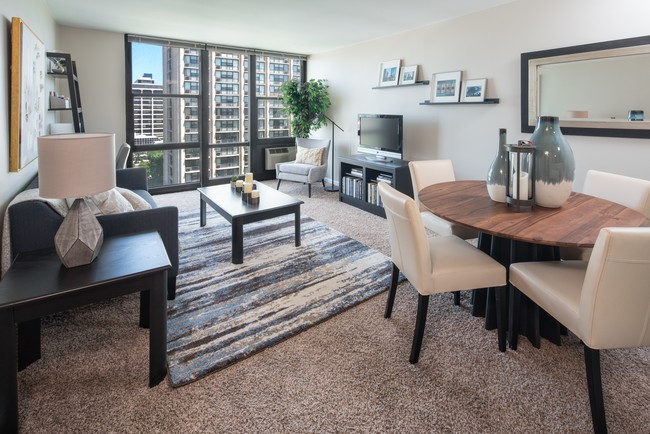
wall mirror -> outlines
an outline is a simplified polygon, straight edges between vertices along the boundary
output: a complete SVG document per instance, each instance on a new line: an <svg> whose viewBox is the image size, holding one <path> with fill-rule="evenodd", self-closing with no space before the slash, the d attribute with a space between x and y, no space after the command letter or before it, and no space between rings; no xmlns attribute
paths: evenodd
<svg viewBox="0 0 650 434"><path fill-rule="evenodd" d="M521 132L533 132L538 116L556 116L560 118L560 125L564 134L615 137L650 138L650 48L650 36L632 38L521 54Z"/></svg>

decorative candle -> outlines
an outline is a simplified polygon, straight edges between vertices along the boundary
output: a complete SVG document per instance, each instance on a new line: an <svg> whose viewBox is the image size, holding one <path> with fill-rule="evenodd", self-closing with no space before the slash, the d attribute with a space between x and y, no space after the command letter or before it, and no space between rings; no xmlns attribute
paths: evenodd
<svg viewBox="0 0 650 434"><path fill-rule="evenodd" d="M529 184L528 177L528 172L520 172L519 177L515 176L513 180L514 184L513 187L513 198L517 199L528 200L528 188Z"/></svg>
<svg viewBox="0 0 650 434"><path fill-rule="evenodd" d="M259 198L259 190L252 190L251 193L251 198Z"/></svg>
<svg viewBox="0 0 650 434"><path fill-rule="evenodd" d="M242 188L243 184L243 180L237 180L236 183L236 187L238 188Z"/></svg>
<svg viewBox="0 0 650 434"><path fill-rule="evenodd" d="M252 183L253 181L253 174L249 172L245 174L245 182L248 183Z"/></svg>
<svg viewBox="0 0 650 434"><path fill-rule="evenodd" d="M243 190L245 193L249 193L253 190L253 186L252 182L244 182L243 186Z"/></svg>

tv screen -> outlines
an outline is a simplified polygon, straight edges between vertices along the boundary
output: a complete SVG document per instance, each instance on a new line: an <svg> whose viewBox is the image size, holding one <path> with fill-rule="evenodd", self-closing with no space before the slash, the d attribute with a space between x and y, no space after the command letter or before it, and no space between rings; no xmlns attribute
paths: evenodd
<svg viewBox="0 0 650 434"><path fill-rule="evenodd" d="M375 114L360 114L358 124L359 146L358 151L364 153L373 154L377 159L394 158L401 159L403 154L402 138L403 116L399 115Z"/></svg>

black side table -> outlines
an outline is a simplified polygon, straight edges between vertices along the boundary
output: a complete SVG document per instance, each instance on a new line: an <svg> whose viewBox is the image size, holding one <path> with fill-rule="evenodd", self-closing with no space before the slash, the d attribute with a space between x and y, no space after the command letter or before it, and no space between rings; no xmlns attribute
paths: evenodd
<svg viewBox="0 0 650 434"><path fill-rule="evenodd" d="M97 258L91 264L69 269L64 268L54 250L32 252L19 255L0 283L0 379L0 433L18 432L18 395L17 386L18 354L19 347L32 347L32 354L36 353L36 358L40 357L40 318L49 314L135 292L140 292L140 326L150 327L149 373L149 388L159 384L167 375L166 356L167 319L166 314L167 274L171 265L159 234L155 231L105 238L103 246ZM31 336L24 336L22 330L17 339L17 325L23 323L38 324L31 328Z"/></svg>

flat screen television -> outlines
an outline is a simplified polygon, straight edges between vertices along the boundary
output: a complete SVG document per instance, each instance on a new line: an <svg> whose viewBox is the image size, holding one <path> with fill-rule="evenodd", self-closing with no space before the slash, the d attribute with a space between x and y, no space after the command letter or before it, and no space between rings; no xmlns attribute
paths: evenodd
<svg viewBox="0 0 650 434"><path fill-rule="evenodd" d="M359 139L358 152L368 154L372 158L382 160L393 159L402 159L403 153L403 115L377 114L359 114L358 119L358 133Z"/></svg>

